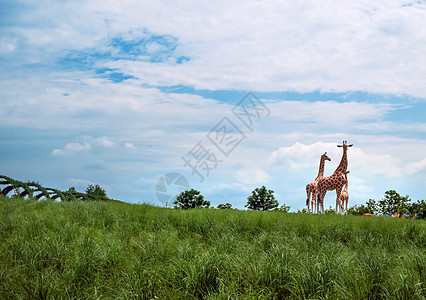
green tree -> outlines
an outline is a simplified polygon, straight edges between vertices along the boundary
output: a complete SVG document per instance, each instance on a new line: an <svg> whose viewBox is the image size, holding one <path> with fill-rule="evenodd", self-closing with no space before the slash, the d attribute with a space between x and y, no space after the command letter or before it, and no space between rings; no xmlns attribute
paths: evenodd
<svg viewBox="0 0 426 300"><path fill-rule="evenodd" d="M418 201L411 204L408 209L412 215L418 214L418 218L425 219L426 217L426 201L424 200L418 200Z"/></svg>
<svg viewBox="0 0 426 300"><path fill-rule="evenodd" d="M251 210L260 210L267 211L275 208L278 207L279 203L278 202L273 195L274 191L266 189L264 185L260 188L256 188L252 193L252 195L247 198L248 200L247 204L244 206Z"/></svg>
<svg viewBox="0 0 426 300"><path fill-rule="evenodd" d="M397 212L401 212L401 210L407 209L408 206L410 206L410 200L408 195L404 197L400 195L394 190L389 190L385 192L385 198L379 201L377 206L380 212L384 214L387 214Z"/></svg>
<svg viewBox="0 0 426 300"><path fill-rule="evenodd" d="M374 199L369 199L366 204L366 209L368 210L364 213L369 213L373 214L377 213L378 209L378 205Z"/></svg>
<svg viewBox="0 0 426 300"><path fill-rule="evenodd" d="M205 200L203 195L201 195L199 191L192 189L183 192L179 194L174 202L175 208L187 209L196 208L207 207L207 209L210 205L210 202Z"/></svg>
<svg viewBox="0 0 426 300"><path fill-rule="evenodd" d="M91 185L88 185L85 191L86 194L89 195L97 197L102 197L106 198L107 196L106 191L98 185L97 184L95 185L89 184Z"/></svg>
<svg viewBox="0 0 426 300"><path fill-rule="evenodd" d="M219 209L232 209L232 204L228 203L224 204L220 204L216 207Z"/></svg>

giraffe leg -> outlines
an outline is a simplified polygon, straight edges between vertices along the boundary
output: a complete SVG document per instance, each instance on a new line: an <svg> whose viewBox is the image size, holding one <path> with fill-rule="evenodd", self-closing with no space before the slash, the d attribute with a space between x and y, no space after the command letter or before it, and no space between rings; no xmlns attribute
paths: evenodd
<svg viewBox="0 0 426 300"><path fill-rule="evenodd" d="M335 212L340 214L341 212L340 203L341 205L340 201L342 188L341 187L337 187L336 190L336 207Z"/></svg>
<svg viewBox="0 0 426 300"><path fill-rule="evenodd" d="M315 213L318 214L319 212L319 201L318 196L319 198L319 192L316 197L318 198L315 200Z"/></svg>
<svg viewBox="0 0 426 300"><path fill-rule="evenodd" d="M324 214L323 199L324 201L325 192L321 191L319 191L317 195L317 212L320 213Z"/></svg>
<svg viewBox="0 0 426 300"><path fill-rule="evenodd" d="M345 214L347 214L348 201L348 197L345 202Z"/></svg>
<svg viewBox="0 0 426 300"><path fill-rule="evenodd" d="M311 192L309 186L306 187L307 197L306 204L308 212L309 214L310 212L310 204Z"/></svg>
<svg viewBox="0 0 426 300"><path fill-rule="evenodd" d="M316 211L315 209L314 211L314 206L316 209L316 204L317 200L316 202L317 193L315 193L317 192L313 193L312 200L312 214L313 212L315 215Z"/></svg>

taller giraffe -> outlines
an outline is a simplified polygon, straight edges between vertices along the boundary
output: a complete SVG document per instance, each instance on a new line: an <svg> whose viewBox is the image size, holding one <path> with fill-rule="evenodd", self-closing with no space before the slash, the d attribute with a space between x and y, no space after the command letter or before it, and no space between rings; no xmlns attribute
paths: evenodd
<svg viewBox="0 0 426 300"><path fill-rule="evenodd" d="M331 159L327 156L327 152L326 152L322 155L321 155L318 174L315 180L307 185L306 188L307 198L306 203L308 211L308 213L313 212L314 212L314 205L316 202L317 192L318 194L317 188L317 184L319 180L323 178L325 162L326 160L331 161ZM311 205L310 204L311 201ZM310 209L311 206L311 210Z"/></svg>
<svg viewBox="0 0 426 300"><path fill-rule="evenodd" d="M337 145L337 147L343 147L343 154L340 163L333 174L331 176L320 179L318 183L318 187L317 206L320 205L321 207L321 212L324 213L324 207L323 202L325 195L327 191L336 190L336 214L339 209L340 200L340 196L343 188L346 183L346 173L348 164L347 155L347 148L352 147L353 144L348 145L347 141L343 141L343 145Z"/></svg>

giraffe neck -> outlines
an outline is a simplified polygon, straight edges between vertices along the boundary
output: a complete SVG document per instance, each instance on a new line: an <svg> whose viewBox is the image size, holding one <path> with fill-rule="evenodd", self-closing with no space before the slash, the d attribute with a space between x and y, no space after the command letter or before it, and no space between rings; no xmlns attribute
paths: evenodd
<svg viewBox="0 0 426 300"><path fill-rule="evenodd" d="M347 193L348 187L348 183L347 174L345 174L345 178L346 182L344 187L344 191L346 191Z"/></svg>
<svg viewBox="0 0 426 300"><path fill-rule="evenodd" d="M343 148L343 153L342 158L339 165L336 169L334 173L345 173L347 169L348 162L347 161L347 149L345 148Z"/></svg>
<svg viewBox="0 0 426 300"><path fill-rule="evenodd" d="M324 160L321 156L320 162L318 174L316 179L320 179L323 178L324 170L325 162L325 158Z"/></svg>

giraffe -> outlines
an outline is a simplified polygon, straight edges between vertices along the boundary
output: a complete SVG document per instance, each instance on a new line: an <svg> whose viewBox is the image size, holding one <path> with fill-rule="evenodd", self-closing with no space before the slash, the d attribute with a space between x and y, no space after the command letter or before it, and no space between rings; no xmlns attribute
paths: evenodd
<svg viewBox="0 0 426 300"><path fill-rule="evenodd" d="M324 213L324 209L323 202L325 195L327 191L336 190L336 214L339 208L341 191L346 183L346 172L348 163L347 158L347 148L353 146L353 144L347 144L347 141L343 141L343 145L337 145L337 147L343 147L343 154L340 163L333 174L331 176L320 179L317 185L318 192L317 197L317 208L320 204L321 208L321 213Z"/></svg>
<svg viewBox="0 0 426 300"><path fill-rule="evenodd" d="M314 214L314 204L316 203L317 191L317 184L319 180L323 178L324 169L325 163L326 160L331 161L331 159L327 156L327 152L326 152L322 155L321 155L318 174L315 180L307 185L306 188L307 198L306 203L309 214L312 211ZM311 211L310 208L310 199L311 201ZM311 197L312 194L312 199Z"/></svg>
<svg viewBox="0 0 426 300"><path fill-rule="evenodd" d="M346 183L340 196L340 211L341 213L345 213L347 212L348 200L349 197L348 192L348 185L347 174L351 171L346 171L345 175Z"/></svg>

